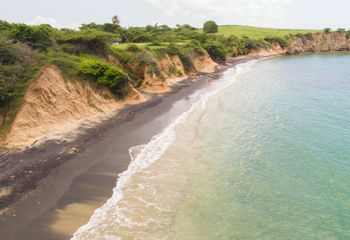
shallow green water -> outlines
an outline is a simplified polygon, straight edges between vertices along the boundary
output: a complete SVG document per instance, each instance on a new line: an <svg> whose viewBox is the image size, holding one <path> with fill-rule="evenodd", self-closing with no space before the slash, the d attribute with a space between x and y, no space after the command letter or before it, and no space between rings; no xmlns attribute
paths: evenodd
<svg viewBox="0 0 350 240"><path fill-rule="evenodd" d="M326 54L276 58L260 61L253 66L242 65L240 70L248 71L237 75L237 70L232 69L225 73L224 79L188 100L193 102L192 109L165 134L166 138L153 139L150 144L134 149L135 157L133 170L125 175L109 202L94 215L88 224L76 233L76 239L176 239L184 240L221 239L350 239L350 55L338 54ZM198 99L205 94L209 94L206 104ZM148 153L141 153L148 149Z"/></svg>
<svg viewBox="0 0 350 240"><path fill-rule="evenodd" d="M176 239L350 239L350 77L350 56L318 56L311 56L280 58L261 62L255 65L253 70L240 78L234 85L222 92L218 98L210 103L200 128L204 130L199 136L204 145L194 154L199 163L211 165L199 176L193 176L194 185L176 215L174 227Z"/></svg>

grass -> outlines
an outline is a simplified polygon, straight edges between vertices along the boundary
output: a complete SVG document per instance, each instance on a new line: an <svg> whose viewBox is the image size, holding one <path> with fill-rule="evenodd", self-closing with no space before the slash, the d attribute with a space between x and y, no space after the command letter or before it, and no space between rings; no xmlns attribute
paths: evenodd
<svg viewBox="0 0 350 240"><path fill-rule="evenodd" d="M167 47L170 43L171 42L164 42L160 43L160 46L156 46L149 42L145 43L129 43L115 44L111 46L112 49L123 50L127 50L131 45L135 45L141 49L147 49L145 48L154 49L163 49ZM182 42L176 42L176 44L180 45L184 45L190 41L184 41Z"/></svg>
<svg viewBox="0 0 350 240"><path fill-rule="evenodd" d="M125 50L127 50L131 45L135 45L139 47L141 49L143 49L147 47L149 43L123 43L121 44L114 44L112 45L112 49Z"/></svg>
<svg viewBox="0 0 350 240"><path fill-rule="evenodd" d="M294 35L300 33L298 34L314 33L323 31L321 30L299 29L284 29L266 28L252 27L248 26L232 25L225 25L219 27L219 31L218 34L221 34L227 37L231 35L234 35L238 37L242 37L246 36L253 39L262 39L266 37L276 36L280 37L284 37L287 35L292 34Z"/></svg>

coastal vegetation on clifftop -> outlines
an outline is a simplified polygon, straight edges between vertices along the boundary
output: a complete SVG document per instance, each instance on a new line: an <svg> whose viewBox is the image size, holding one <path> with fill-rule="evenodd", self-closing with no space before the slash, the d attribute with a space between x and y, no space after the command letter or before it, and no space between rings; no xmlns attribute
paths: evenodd
<svg viewBox="0 0 350 240"><path fill-rule="evenodd" d="M231 25L223 25L225 26L220 26L218 33L223 35L227 37L234 35L238 37L242 37L246 36L250 38L257 39L263 39L266 37L270 36L281 37L285 37L289 35L305 34L310 33L315 33L320 32L320 30L306 29L283 29L271 28L253 27L249 26Z"/></svg>
<svg viewBox="0 0 350 240"><path fill-rule="evenodd" d="M215 22L209 21L204 24L204 31L186 24L173 27L165 25L158 25L142 27L132 27L126 28L120 27L120 18L113 18L112 23L101 24L91 23L82 25L79 30L63 29L56 29L48 25L31 26L0 21L0 135L4 136L11 125L21 105L26 90L30 83L38 77L44 68L50 65L58 66L65 78L76 81L88 81L96 88L107 87L116 99L121 99L128 95L131 87L142 90L152 85L152 81L157 81L160 85L168 78L183 77L201 71L196 65L196 59L204 59L208 56L217 63L224 63L227 57L233 57L250 53L262 48L267 49L277 45L285 49L296 36L308 38L318 31L314 30L294 30L259 28L239 26L217 26Z"/></svg>

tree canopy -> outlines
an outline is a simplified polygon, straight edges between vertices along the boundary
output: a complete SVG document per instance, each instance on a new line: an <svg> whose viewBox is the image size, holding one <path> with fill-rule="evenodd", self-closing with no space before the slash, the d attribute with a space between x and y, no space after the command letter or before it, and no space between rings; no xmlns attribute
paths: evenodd
<svg viewBox="0 0 350 240"><path fill-rule="evenodd" d="M209 33L217 33L219 28L215 21L208 21L204 23L203 28L204 32Z"/></svg>

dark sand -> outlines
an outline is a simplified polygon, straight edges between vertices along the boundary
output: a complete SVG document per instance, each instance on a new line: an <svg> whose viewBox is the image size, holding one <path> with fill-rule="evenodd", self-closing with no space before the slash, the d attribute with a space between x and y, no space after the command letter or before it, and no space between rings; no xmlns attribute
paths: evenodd
<svg viewBox="0 0 350 240"><path fill-rule="evenodd" d="M18 239L22 240L29 239L69 239L76 230L87 222L95 209L103 205L112 194L112 190L116 184L118 174L126 170L130 161L130 157L128 151L130 147L147 143L152 137L160 132L165 127L178 115L188 108L190 103L185 98L200 88L207 86L212 79L217 78L219 73L212 73L186 80L174 87L173 91L165 96L159 97L154 97L146 103L128 108L99 126L93 129L88 130L73 142L49 142L37 148L18 153L4 154L0 160L0 172L3 182L10 181L9 174L13 171L16 175L15 183L22 185L22 191L6 202L1 202L2 207L7 206L6 213L1 215L0 239ZM230 66L250 60L248 59L242 59L231 62ZM81 153L73 153L69 151L73 147L79 149ZM30 178L28 174L36 175Z"/></svg>

